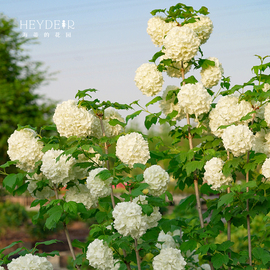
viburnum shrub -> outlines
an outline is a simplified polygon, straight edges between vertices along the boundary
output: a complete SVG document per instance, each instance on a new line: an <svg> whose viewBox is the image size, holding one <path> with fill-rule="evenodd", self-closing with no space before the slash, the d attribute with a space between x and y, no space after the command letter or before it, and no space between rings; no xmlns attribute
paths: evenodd
<svg viewBox="0 0 270 270"><path fill-rule="evenodd" d="M224 77L222 65L216 57L210 56L204 58L202 49L214 28L205 6L197 10L180 3L167 9L158 9L151 12L154 17L149 20L147 30L154 44L161 48L148 63L143 64L136 70L135 83L144 95L155 97L142 107L137 100L129 105L95 99L91 96L95 89L80 90L76 95L77 100L70 100L58 105L53 118L55 125L43 127L39 132L30 127L19 127L10 137L8 154L11 160L1 167L6 175L3 185L10 193L22 195L27 189L36 199L31 206L40 206L38 214L32 218L34 223L46 216L45 227L51 230L62 223L73 259L73 266L79 269L87 262L93 268L102 270L115 269L121 270L128 269L180 270L185 269L270 269L269 215L270 205L270 103L270 75L265 73L270 64L265 62L266 57L257 56L260 63L252 68L254 75L248 82L230 87L230 77ZM22 266L26 260L36 265L30 269L51 269L49 262L36 256L54 256L57 252L38 254L37 245L32 249L19 248L15 251L22 257L10 262L9 255L2 255L3 251L15 245L14 243L0 251L1 264L8 264L8 269L26 269ZM176 180L176 189L194 187L194 193L179 202L179 207L185 212L196 206L198 214L191 218L176 215L171 219L161 215L161 208L165 208L174 197L167 189L170 178ZM144 124L147 129L156 124L170 126L171 145L166 145L160 137L150 138L140 132L125 132L128 122L143 112L147 113ZM67 226L76 214L86 221L94 216L98 223L91 226L88 240L84 242L75 240L71 243ZM231 236L231 228L235 231L245 228L248 245L247 250L235 251ZM258 216L263 216L264 233L251 235L252 220ZM163 72L180 80L177 86L168 86L160 96L156 96L163 89ZM4 168L14 164L22 170L19 174L6 174ZM122 183L126 192L116 197L112 188ZM140 108L124 119L119 111L134 109L136 105ZM193 69L201 70L201 82L190 74ZM160 112L150 112L149 106L159 101ZM43 130L55 130L55 136L43 137ZM182 141L188 141L189 151L182 148ZM215 93L210 89L220 83L220 89ZM156 142L154 149L149 148L150 139ZM201 201L206 203L206 211L202 212ZM63 197L58 195L64 187L66 191ZM81 253L75 253L73 247L81 249ZM227 232L227 239L218 236ZM165 169L160 164L169 164Z"/></svg>

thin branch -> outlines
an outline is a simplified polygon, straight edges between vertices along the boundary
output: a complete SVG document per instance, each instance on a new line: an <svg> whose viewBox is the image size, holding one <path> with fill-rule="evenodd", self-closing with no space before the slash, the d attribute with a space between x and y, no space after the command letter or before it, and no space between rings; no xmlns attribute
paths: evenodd
<svg viewBox="0 0 270 270"><path fill-rule="evenodd" d="M137 249L137 240L135 237L134 241L135 239L135 250L137 262L138 270L141 270L141 261L139 253Z"/></svg>
<svg viewBox="0 0 270 270"><path fill-rule="evenodd" d="M75 261L76 259L75 253L72 245L69 233L65 222L63 222L64 228L64 230L68 244L73 260ZM59 198L59 196L57 190L56 185L54 185L54 190L57 201ZM76 265L76 268L79 270L81 269L80 266Z"/></svg>

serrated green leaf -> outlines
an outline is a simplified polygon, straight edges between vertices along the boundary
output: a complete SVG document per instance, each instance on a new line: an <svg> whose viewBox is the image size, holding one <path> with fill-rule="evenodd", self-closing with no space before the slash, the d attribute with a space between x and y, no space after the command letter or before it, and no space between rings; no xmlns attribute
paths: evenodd
<svg viewBox="0 0 270 270"><path fill-rule="evenodd" d="M260 247L255 247L254 249L253 247L252 253L254 257L258 260L260 260L264 263L262 264L267 264L270 260L270 255L269 251L266 250Z"/></svg>
<svg viewBox="0 0 270 270"><path fill-rule="evenodd" d="M184 166L186 170L188 176L193 172L197 170L197 169L200 170L203 168L204 164L204 162L202 161L191 161L189 162Z"/></svg>
<svg viewBox="0 0 270 270"><path fill-rule="evenodd" d="M130 119L134 119L136 116L140 115L140 113L144 110L141 110L137 111L132 114L127 116L126 119L126 124Z"/></svg>
<svg viewBox="0 0 270 270"><path fill-rule="evenodd" d="M159 101L163 99L161 98L163 97L157 96L145 105L147 107L150 105L154 104Z"/></svg>
<svg viewBox="0 0 270 270"><path fill-rule="evenodd" d="M151 205L147 204L144 204L139 206L143 207L142 208L143 213L147 215L148 216L150 216L153 211L153 207Z"/></svg>
<svg viewBox="0 0 270 270"><path fill-rule="evenodd" d="M127 126L125 125L127 124L120 121L117 119L110 119L109 122L110 125L113 126L119 125L123 127Z"/></svg>
<svg viewBox="0 0 270 270"><path fill-rule="evenodd" d="M161 56L165 54L164 52L160 51L156 53L155 53L151 60L148 61L150 62L154 62Z"/></svg>
<svg viewBox="0 0 270 270"><path fill-rule="evenodd" d="M63 210L62 206L58 205L57 205L53 207L47 212L49 216L46 221L45 224L45 225L48 229L52 229L52 228L56 227L56 226L60 219L63 212Z"/></svg>
<svg viewBox="0 0 270 270"><path fill-rule="evenodd" d="M225 251L231 247L231 245L232 247L234 243L230 241L226 241L221 244L217 245L217 250L221 251Z"/></svg>
<svg viewBox="0 0 270 270"><path fill-rule="evenodd" d="M229 262L229 258L227 254L216 253L216 255L215 253L211 259L211 263L212 262L215 269L217 269L221 267L222 267L223 263L225 266Z"/></svg>
<svg viewBox="0 0 270 270"><path fill-rule="evenodd" d="M5 187L8 191L12 193L14 189L17 184L17 174L9 174L8 177L7 175L3 181L3 187Z"/></svg>
<svg viewBox="0 0 270 270"><path fill-rule="evenodd" d="M108 179L108 178L112 177L112 173L106 169L101 171L95 176L98 176L102 181L103 179L103 181Z"/></svg>
<svg viewBox="0 0 270 270"><path fill-rule="evenodd" d="M16 161L9 161L4 164L1 165L0 168L4 168L2 169L9 167L9 166L14 165L18 163L18 160L14 160Z"/></svg>
<svg viewBox="0 0 270 270"><path fill-rule="evenodd" d="M65 202L63 206L65 212L72 214L73 214L77 215L77 211L78 211L77 207L77 203L73 201L68 201L70 202Z"/></svg>
<svg viewBox="0 0 270 270"><path fill-rule="evenodd" d="M234 195L233 193L229 193L224 195L219 199L218 206L218 208L225 204L227 205L231 203L233 200Z"/></svg>
<svg viewBox="0 0 270 270"><path fill-rule="evenodd" d="M99 224L103 222L107 217L108 216L106 212L102 212L100 211L96 213L95 217L97 221Z"/></svg>
<svg viewBox="0 0 270 270"><path fill-rule="evenodd" d="M192 251L196 249L197 247L197 242L194 240L189 240L187 241L182 243L180 247L181 251L183 252Z"/></svg>

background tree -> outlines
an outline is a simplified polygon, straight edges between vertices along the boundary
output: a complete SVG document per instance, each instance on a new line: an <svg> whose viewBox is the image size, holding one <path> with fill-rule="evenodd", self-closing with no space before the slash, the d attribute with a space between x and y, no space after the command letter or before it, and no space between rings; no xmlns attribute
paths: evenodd
<svg viewBox="0 0 270 270"><path fill-rule="evenodd" d="M14 19L7 18L4 14L0 14L0 105L0 164L7 162L7 140L10 135L16 129L18 124L23 126L28 125L35 127L39 127L50 123L52 114L56 103L51 100L45 99L43 95L36 94L37 88L42 84L46 83L51 76L47 69L42 68L43 64L37 61L31 61L30 56L25 53L25 45L36 43L35 39L23 37L21 32L16 29L17 25Z"/></svg>

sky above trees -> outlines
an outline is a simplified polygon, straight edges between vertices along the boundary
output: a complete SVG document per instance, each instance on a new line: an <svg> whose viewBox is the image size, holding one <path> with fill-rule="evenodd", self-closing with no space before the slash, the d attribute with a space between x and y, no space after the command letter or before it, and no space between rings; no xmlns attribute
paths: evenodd
<svg viewBox="0 0 270 270"><path fill-rule="evenodd" d="M42 61L49 67L51 72L60 71L55 76L56 80L41 88L40 92L51 98L59 100L74 99L77 89L95 88L100 91L93 97L102 99L126 103L140 99L143 105L150 100L137 89L134 82L135 71L141 64L146 63L159 48L154 46L150 38L146 32L147 22L151 16L150 11L159 8L168 8L178 1L145 0L133 1L126 0L112 1L88 1L62 0L56 1L12 0L6 1L0 0L1 11L7 16L16 19L22 31L30 37L36 35L40 44L27 47L31 56L36 60ZM190 0L184 4L192 5L195 9L199 9L202 5L208 7L214 26L214 30L207 43L202 46L205 58L213 56L218 58L222 64L225 71L225 76L231 76L232 84L239 84L250 78L252 65L259 64L254 54L263 56L270 54L269 49L270 40L269 29L270 18L268 14L270 7L270 2L266 0L262 1L253 0L225 1L206 0L208 1ZM164 90L169 84L179 85L178 79L165 79ZM47 28L53 23L52 29L44 29L47 20ZM195 76L200 80L200 75L196 72ZM65 26L63 30L63 19Z"/></svg>

